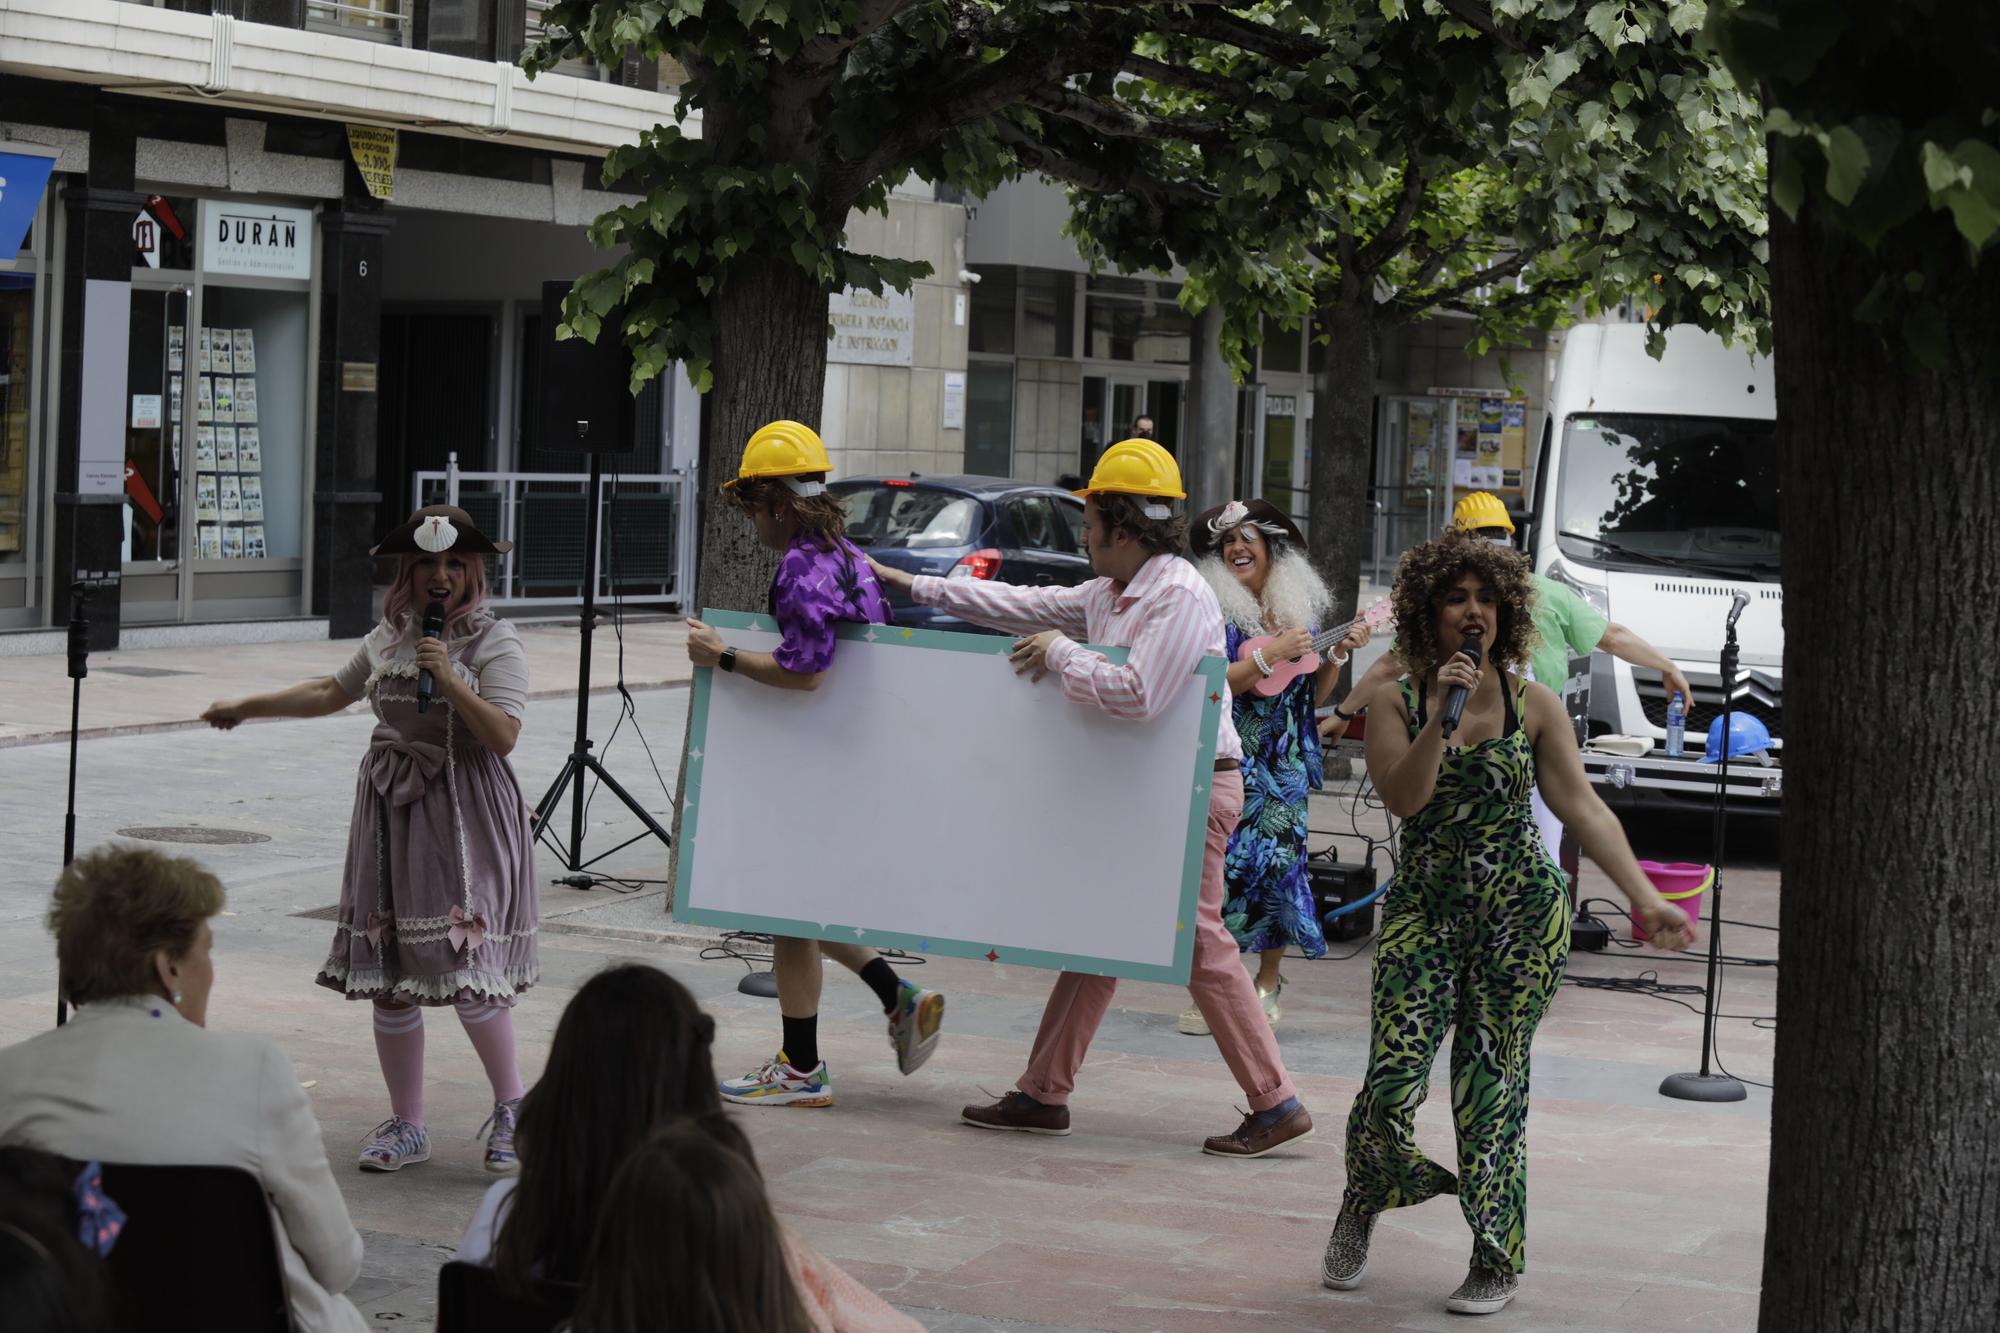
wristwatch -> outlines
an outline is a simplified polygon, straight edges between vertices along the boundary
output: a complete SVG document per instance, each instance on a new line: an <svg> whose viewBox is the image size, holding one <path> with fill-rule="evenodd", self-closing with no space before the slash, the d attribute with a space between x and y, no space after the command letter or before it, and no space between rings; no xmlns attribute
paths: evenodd
<svg viewBox="0 0 2000 1333"><path fill-rule="evenodd" d="M721 654L718 661L718 665L723 671L734 672L736 664L737 650L733 647L726 647Z"/></svg>
<svg viewBox="0 0 2000 1333"><path fill-rule="evenodd" d="M1344 722L1351 723L1367 709L1360 709L1351 714L1344 711L1337 705L1333 705L1330 710L1334 716Z"/></svg>

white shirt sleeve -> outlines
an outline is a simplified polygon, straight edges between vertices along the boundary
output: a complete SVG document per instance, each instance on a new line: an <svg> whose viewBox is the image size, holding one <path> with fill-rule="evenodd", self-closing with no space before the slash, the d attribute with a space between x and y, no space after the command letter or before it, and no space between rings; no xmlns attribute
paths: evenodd
<svg viewBox="0 0 2000 1333"><path fill-rule="evenodd" d="M496 1182L483 1196L459 1244L456 1257L459 1261L490 1267L503 1206L510 1197L516 1184L514 1178Z"/></svg>

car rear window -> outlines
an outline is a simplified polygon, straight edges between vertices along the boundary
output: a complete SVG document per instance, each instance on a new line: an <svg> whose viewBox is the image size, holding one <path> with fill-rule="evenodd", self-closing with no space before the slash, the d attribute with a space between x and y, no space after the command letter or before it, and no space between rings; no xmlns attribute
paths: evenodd
<svg viewBox="0 0 2000 1333"><path fill-rule="evenodd" d="M973 542L981 522L981 504L976 498L958 493L915 486L865 485L839 491L838 496L845 508L848 538L863 547L902 549L960 546Z"/></svg>

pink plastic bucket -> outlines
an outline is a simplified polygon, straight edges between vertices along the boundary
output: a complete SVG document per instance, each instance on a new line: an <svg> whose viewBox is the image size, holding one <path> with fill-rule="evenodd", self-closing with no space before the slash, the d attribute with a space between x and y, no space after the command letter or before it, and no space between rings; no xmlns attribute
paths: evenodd
<svg viewBox="0 0 2000 1333"><path fill-rule="evenodd" d="M1691 924L1699 926L1703 897L1714 881L1713 866L1690 863L1664 863L1642 860L1637 863L1664 898L1678 906L1686 913ZM1631 914L1633 938L1642 941L1647 938L1637 912Z"/></svg>

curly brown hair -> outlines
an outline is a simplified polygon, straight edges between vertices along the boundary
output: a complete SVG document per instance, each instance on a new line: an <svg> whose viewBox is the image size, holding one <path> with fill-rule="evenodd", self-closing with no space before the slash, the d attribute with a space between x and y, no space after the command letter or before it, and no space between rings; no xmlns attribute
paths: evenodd
<svg viewBox="0 0 2000 1333"><path fill-rule="evenodd" d="M1474 573L1494 594L1498 616L1495 642L1486 647L1486 661L1503 670L1526 660L1533 637L1532 602L1535 592L1528 561L1520 552L1466 532L1451 530L1406 552L1398 566L1391 591L1396 623L1396 650L1411 675L1421 680L1442 663L1443 655L1437 631L1438 609L1447 591L1466 573Z"/></svg>
<svg viewBox="0 0 2000 1333"><path fill-rule="evenodd" d="M1108 531L1127 530L1149 553L1185 556L1189 554L1189 521L1185 515L1175 515L1166 519L1147 518L1143 508L1149 503L1161 503L1150 498L1115 492L1096 492L1090 498L1096 504Z"/></svg>
<svg viewBox="0 0 2000 1333"><path fill-rule="evenodd" d="M787 509L797 518L800 534L810 539L823 550L835 550L845 536L847 513L840 500L830 492L808 497L796 495L778 477L743 480L728 495L746 514L768 504L776 514ZM804 481L824 481L825 473L802 474L798 479Z"/></svg>

